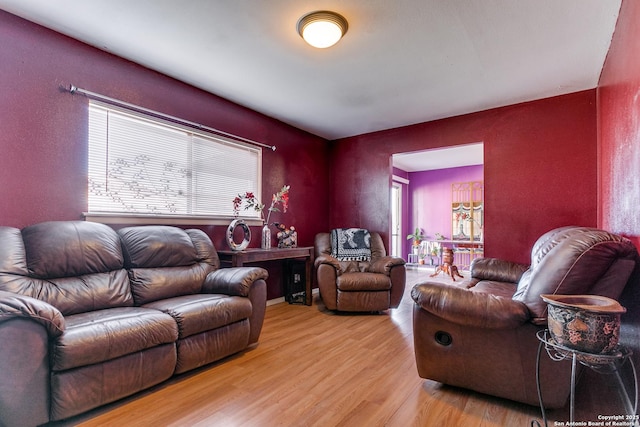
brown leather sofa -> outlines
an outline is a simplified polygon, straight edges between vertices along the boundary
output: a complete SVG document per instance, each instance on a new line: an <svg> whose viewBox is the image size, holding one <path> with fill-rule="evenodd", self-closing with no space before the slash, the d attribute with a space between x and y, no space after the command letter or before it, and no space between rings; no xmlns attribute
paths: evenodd
<svg viewBox="0 0 640 427"><path fill-rule="evenodd" d="M529 266L492 258L475 259L471 267L471 278L459 285L428 282L416 285L412 290L414 305L413 327L416 363L420 377L533 405L539 404L536 383L536 358L539 342L536 333L546 325L546 303L540 298L540 294L593 294L618 299L631 277L636 277L639 262L637 250L629 240L602 230L580 227L563 227L549 232L540 237L533 247ZM571 361L554 362L542 351L540 367L540 381L545 407L556 408L565 406L570 390Z"/></svg>
<svg viewBox="0 0 640 427"><path fill-rule="evenodd" d="M202 231L163 226L144 226L124 228L117 232L103 224L78 221L41 223L21 229L0 226L0 426L30 426L67 418L146 389L171 377L234 354L257 342L263 324L266 302L266 270L252 267L219 269L219 259L210 239Z"/></svg>
<svg viewBox="0 0 640 427"><path fill-rule="evenodd" d="M387 256L383 241L379 233L370 232L371 257L370 261L340 261L331 256L332 250L330 233L320 233L315 236L314 247L316 257L314 263L317 283L322 301L327 309L332 310L354 312L372 312L385 310L398 307L404 293L406 277L405 262L402 258Z"/></svg>

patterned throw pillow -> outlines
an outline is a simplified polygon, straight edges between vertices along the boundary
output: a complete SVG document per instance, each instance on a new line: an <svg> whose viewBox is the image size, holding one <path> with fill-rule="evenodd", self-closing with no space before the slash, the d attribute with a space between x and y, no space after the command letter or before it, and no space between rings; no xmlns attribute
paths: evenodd
<svg viewBox="0 0 640 427"><path fill-rule="evenodd" d="M340 261L371 261L371 246L370 242L371 238L369 230L358 228L340 228L331 230L331 246L332 250L331 255Z"/></svg>

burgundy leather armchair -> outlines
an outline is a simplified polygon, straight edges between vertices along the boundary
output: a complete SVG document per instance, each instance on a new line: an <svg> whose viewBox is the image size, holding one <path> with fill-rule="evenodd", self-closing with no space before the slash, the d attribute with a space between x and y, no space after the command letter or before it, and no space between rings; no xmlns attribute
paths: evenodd
<svg viewBox="0 0 640 427"><path fill-rule="evenodd" d="M404 292L406 277L405 262L402 258L387 256L382 238L378 233L370 232L371 259L367 261L340 261L332 256L332 247L330 233L318 233L315 238L315 264L316 278L321 298L327 309L332 310L355 312L368 312L381 311L398 307Z"/></svg>
<svg viewBox="0 0 640 427"><path fill-rule="evenodd" d="M413 328L417 369L421 377L460 387L533 405L539 404L536 383L536 357L539 344L536 333L546 325L546 303L540 298L540 294L593 294L618 299L639 263L637 248L627 239L601 230L582 227L564 227L545 233L533 246L530 266L489 258L475 259L471 267L471 278L460 284L453 285L431 282L416 285L412 290L414 305ZM540 367L542 392L546 408L556 408L565 406L570 390L570 361L554 362L542 353Z"/></svg>

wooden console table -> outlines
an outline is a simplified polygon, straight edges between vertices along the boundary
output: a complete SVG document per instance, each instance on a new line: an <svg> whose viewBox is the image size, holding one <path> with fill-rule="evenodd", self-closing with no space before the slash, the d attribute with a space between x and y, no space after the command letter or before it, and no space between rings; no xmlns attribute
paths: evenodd
<svg viewBox="0 0 640 427"><path fill-rule="evenodd" d="M476 240L431 240L427 243L432 244L436 243L443 247L452 249L454 258L453 263L455 265L462 270L469 270L471 263L475 258L479 258L484 256L484 242Z"/></svg>
<svg viewBox="0 0 640 427"><path fill-rule="evenodd" d="M225 264L234 267L239 267L245 264L277 260L305 259L305 305L312 305L312 290L311 288L312 280L311 276L312 272L312 264L314 256L314 247L298 247L296 248L273 248L269 249L253 248L248 248L242 251L237 251L225 250L217 251L221 264Z"/></svg>

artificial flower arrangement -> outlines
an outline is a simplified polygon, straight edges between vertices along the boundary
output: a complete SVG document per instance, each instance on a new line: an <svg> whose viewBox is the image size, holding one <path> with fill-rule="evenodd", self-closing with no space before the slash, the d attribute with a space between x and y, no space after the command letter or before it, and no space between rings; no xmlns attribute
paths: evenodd
<svg viewBox="0 0 640 427"><path fill-rule="evenodd" d="M478 227L479 232L480 240L483 240L483 229L484 227L482 223L468 213L464 212L460 213L456 213L456 221L465 220L472 223L476 224ZM461 234L462 232L462 227L461 230Z"/></svg>
<svg viewBox="0 0 640 427"><path fill-rule="evenodd" d="M252 209L261 213L261 218L264 219L263 210L265 206L264 204L260 203L253 192L247 192L243 195L239 195L234 198L233 203L234 216L238 216L240 208L244 205L244 210ZM282 203L282 211L286 213L288 208L290 185L284 185L279 192L272 195L271 205L269 206L265 225L269 225L270 216L272 212L279 212L278 204Z"/></svg>
<svg viewBox="0 0 640 427"><path fill-rule="evenodd" d="M476 219L472 217L469 213L463 212L461 213L456 213L456 219L457 221L462 220L466 220L470 222L472 222L476 224L480 227L482 228L482 224Z"/></svg>

